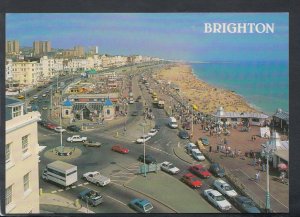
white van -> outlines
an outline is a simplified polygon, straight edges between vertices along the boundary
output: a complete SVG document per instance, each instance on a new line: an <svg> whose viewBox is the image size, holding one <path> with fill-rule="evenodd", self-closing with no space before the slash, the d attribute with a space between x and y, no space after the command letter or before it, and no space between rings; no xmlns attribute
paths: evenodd
<svg viewBox="0 0 300 217"><path fill-rule="evenodd" d="M77 166L67 163L60 161L55 161L47 165L43 172L42 177L45 181L52 181L65 187L69 186L76 182L77 182L78 177L77 174Z"/></svg>
<svg viewBox="0 0 300 217"><path fill-rule="evenodd" d="M178 125L176 119L173 117L169 117L168 122L168 126L169 124L170 128L173 128L174 129L178 127Z"/></svg>

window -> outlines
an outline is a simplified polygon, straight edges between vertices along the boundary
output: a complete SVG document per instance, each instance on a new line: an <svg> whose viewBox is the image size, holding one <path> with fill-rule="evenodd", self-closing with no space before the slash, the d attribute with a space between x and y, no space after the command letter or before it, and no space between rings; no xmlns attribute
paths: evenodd
<svg viewBox="0 0 300 217"><path fill-rule="evenodd" d="M259 122L259 119L257 118L252 118L252 121L255 122Z"/></svg>
<svg viewBox="0 0 300 217"><path fill-rule="evenodd" d="M12 203L12 185L10 186L7 188L6 187L5 198L5 202L6 206Z"/></svg>
<svg viewBox="0 0 300 217"><path fill-rule="evenodd" d="M21 110L22 107L20 106L15 106L17 107L13 107L13 112L12 116L13 118L21 115L22 108Z"/></svg>
<svg viewBox="0 0 300 217"><path fill-rule="evenodd" d="M23 136L22 139L22 148L23 154L27 152L28 150L28 139L29 135L25 135L27 136Z"/></svg>
<svg viewBox="0 0 300 217"><path fill-rule="evenodd" d="M231 121L237 122L237 118L231 118Z"/></svg>
<svg viewBox="0 0 300 217"><path fill-rule="evenodd" d="M5 149L5 157L6 163L10 162L11 148L11 142L10 144L6 144Z"/></svg>
<svg viewBox="0 0 300 217"><path fill-rule="evenodd" d="M23 180L24 188L24 192L26 192L29 188L30 187L29 184L29 174L28 172L25 176L24 174Z"/></svg>

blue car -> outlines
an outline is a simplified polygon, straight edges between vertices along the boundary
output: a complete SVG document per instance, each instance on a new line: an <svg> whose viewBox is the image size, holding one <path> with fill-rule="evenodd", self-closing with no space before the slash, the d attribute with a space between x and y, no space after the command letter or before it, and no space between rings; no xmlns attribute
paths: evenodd
<svg viewBox="0 0 300 217"><path fill-rule="evenodd" d="M232 201L235 206L239 208L242 212L249 213L261 213L259 209L257 208L255 204L250 198L242 196L235 196L237 197L233 197L233 201Z"/></svg>
<svg viewBox="0 0 300 217"><path fill-rule="evenodd" d="M85 190L79 193L79 197L85 202L91 205L92 206L96 206L102 203L103 201L103 197L97 192L90 189L85 189Z"/></svg>
<svg viewBox="0 0 300 217"><path fill-rule="evenodd" d="M224 168L221 168L219 164L220 163L212 163L209 169L210 172L217 177L223 177L225 176L225 172Z"/></svg>
<svg viewBox="0 0 300 217"><path fill-rule="evenodd" d="M132 200L129 204L129 206L136 210L137 211L143 213L150 213L153 208L152 204L150 203L151 202L145 199L136 198Z"/></svg>

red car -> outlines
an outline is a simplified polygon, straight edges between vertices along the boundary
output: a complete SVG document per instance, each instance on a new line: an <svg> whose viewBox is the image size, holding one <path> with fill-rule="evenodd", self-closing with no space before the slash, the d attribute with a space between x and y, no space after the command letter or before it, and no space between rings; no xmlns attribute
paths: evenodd
<svg viewBox="0 0 300 217"><path fill-rule="evenodd" d="M127 154L129 151L129 149L125 148L120 145L116 145L112 146L112 151L119 152L120 153Z"/></svg>
<svg viewBox="0 0 300 217"><path fill-rule="evenodd" d="M46 126L46 128L53 130L57 127L60 127L58 125L51 123L47 123Z"/></svg>
<svg viewBox="0 0 300 217"><path fill-rule="evenodd" d="M188 185L193 188L198 188L202 186L202 184L201 180L200 180L194 175L190 173L188 173L184 175L183 174L182 181Z"/></svg>
<svg viewBox="0 0 300 217"><path fill-rule="evenodd" d="M211 175L211 173L207 170L200 164L192 166L189 167L189 169L190 171L198 176L202 177L203 178L209 178Z"/></svg>

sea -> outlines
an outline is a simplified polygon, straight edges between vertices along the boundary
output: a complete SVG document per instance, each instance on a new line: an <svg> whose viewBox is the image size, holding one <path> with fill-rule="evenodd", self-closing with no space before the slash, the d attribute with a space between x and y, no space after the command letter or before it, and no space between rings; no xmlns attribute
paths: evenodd
<svg viewBox="0 0 300 217"><path fill-rule="evenodd" d="M284 111L289 112L289 70L287 62L273 61L275 62L238 62L240 63L232 62L221 63L216 62L204 63L195 63L191 64L193 71L197 78L214 86L233 91L237 94L242 95L249 105L262 112L271 115L275 113L278 108L280 108Z"/></svg>

